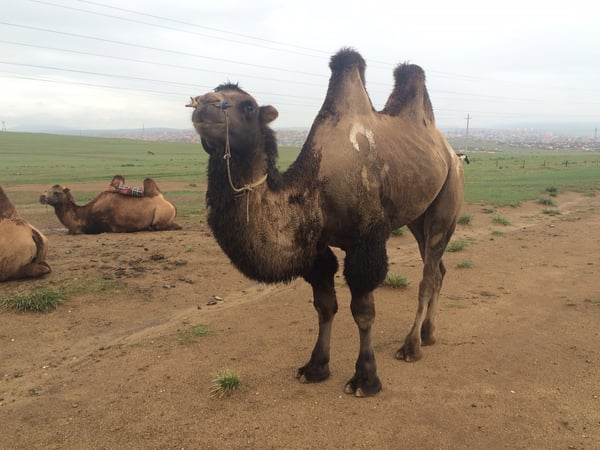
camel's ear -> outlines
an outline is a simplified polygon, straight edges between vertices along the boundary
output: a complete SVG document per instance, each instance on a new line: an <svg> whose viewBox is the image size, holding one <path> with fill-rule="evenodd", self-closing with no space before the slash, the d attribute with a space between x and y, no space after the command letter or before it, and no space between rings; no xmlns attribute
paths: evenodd
<svg viewBox="0 0 600 450"><path fill-rule="evenodd" d="M260 109L260 117L262 122L266 124L270 123L278 117L278 112L273 106L269 105L265 106L261 106Z"/></svg>
<svg viewBox="0 0 600 450"><path fill-rule="evenodd" d="M70 189L68 187L64 187L63 190L64 193L66 194L70 193Z"/></svg>

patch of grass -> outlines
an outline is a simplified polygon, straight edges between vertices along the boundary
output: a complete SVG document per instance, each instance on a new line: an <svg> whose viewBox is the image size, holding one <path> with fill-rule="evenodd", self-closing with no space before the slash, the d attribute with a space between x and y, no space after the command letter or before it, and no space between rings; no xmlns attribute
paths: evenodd
<svg viewBox="0 0 600 450"><path fill-rule="evenodd" d="M100 280L91 280L84 282L76 283L72 283L67 285L61 286L61 291L67 296L74 294L85 292L100 292L115 288L117 284L114 280L98 279Z"/></svg>
<svg viewBox="0 0 600 450"><path fill-rule="evenodd" d="M546 192L552 197L556 197L558 194L558 188L552 186L546 188L545 191Z"/></svg>
<svg viewBox="0 0 600 450"><path fill-rule="evenodd" d="M20 292L0 299L0 304L3 308L20 312L31 311L35 311L47 313L55 309L64 299L64 294L60 290L52 288L41 288L30 291Z"/></svg>
<svg viewBox="0 0 600 450"><path fill-rule="evenodd" d="M467 268L471 268L473 267L473 263L470 259L467 259L460 261L457 265L458 268L463 269Z"/></svg>
<svg viewBox="0 0 600 450"><path fill-rule="evenodd" d="M178 330L178 340L180 344L189 344L195 341L197 337L202 337L211 334L207 326L202 324L199 324L184 330Z"/></svg>
<svg viewBox="0 0 600 450"><path fill-rule="evenodd" d="M406 277L401 274L392 272L388 272L388 273L382 285L393 288L401 288L401 289L405 288L410 284Z"/></svg>
<svg viewBox="0 0 600 450"><path fill-rule="evenodd" d="M461 225L466 225L470 224L472 220L472 216L470 215L463 215L459 217L457 223Z"/></svg>
<svg viewBox="0 0 600 450"><path fill-rule="evenodd" d="M41 287L33 290L20 292L9 296L0 297L0 307L11 310L18 311L37 311L47 313L57 308L68 297L74 294L88 292L99 292L114 288L117 283L111 280L89 280L84 282L64 284L58 287Z"/></svg>
<svg viewBox="0 0 600 450"><path fill-rule="evenodd" d="M390 233L394 236L403 236L406 232L407 228L408 227L404 226L391 231L393 232Z"/></svg>
<svg viewBox="0 0 600 450"><path fill-rule="evenodd" d="M539 198L537 201L537 203L545 206L556 206L556 204L553 199L547 198Z"/></svg>
<svg viewBox="0 0 600 450"><path fill-rule="evenodd" d="M457 308L458 309L462 309L466 308L466 306L462 304L456 303L449 303L449 302L443 304L443 307L449 309Z"/></svg>
<svg viewBox="0 0 600 450"><path fill-rule="evenodd" d="M543 209L542 212L544 214L554 216L562 214L556 209Z"/></svg>
<svg viewBox="0 0 600 450"><path fill-rule="evenodd" d="M217 372L213 380L213 384L210 391L212 396L217 396L220 398L227 395L228 396L238 389L240 384L240 379L238 375L232 371L228 369L222 369Z"/></svg>
<svg viewBox="0 0 600 450"><path fill-rule="evenodd" d="M505 233L499 230L492 230L491 233L494 236L503 236L504 234Z"/></svg>
<svg viewBox="0 0 600 450"><path fill-rule="evenodd" d="M458 241L453 241L449 243L446 249L447 252L457 252L462 250L468 247L468 243L464 241L460 240L456 240Z"/></svg>
<svg viewBox="0 0 600 450"><path fill-rule="evenodd" d="M497 214L496 214L491 217L492 222L498 224L502 225L507 226L511 225L511 222L506 218Z"/></svg>

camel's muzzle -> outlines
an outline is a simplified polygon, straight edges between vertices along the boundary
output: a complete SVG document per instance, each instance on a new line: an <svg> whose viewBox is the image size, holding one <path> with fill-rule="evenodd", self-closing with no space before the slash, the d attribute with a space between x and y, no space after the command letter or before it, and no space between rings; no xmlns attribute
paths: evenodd
<svg viewBox="0 0 600 450"><path fill-rule="evenodd" d="M39 203L42 204L48 204L48 199L46 195L47 194L41 194L39 198Z"/></svg>
<svg viewBox="0 0 600 450"><path fill-rule="evenodd" d="M225 123L225 110L231 106L227 101L223 100L214 94L207 94L207 95L195 97L196 98L191 97L191 102L186 105L186 107L193 107L194 111L192 115L192 122L197 126L223 124Z"/></svg>

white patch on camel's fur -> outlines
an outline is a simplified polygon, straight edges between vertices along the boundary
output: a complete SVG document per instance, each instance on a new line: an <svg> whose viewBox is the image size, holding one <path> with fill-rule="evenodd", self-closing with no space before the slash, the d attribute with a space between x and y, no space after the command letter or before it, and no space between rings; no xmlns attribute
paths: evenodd
<svg viewBox="0 0 600 450"><path fill-rule="evenodd" d="M354 123L350 130L349 139L356 151L361 151L357 139L357 134L363 135L367 140L369 144L369 151L375 149L374 134L372 130L365 128L362 124Z"/></svg>

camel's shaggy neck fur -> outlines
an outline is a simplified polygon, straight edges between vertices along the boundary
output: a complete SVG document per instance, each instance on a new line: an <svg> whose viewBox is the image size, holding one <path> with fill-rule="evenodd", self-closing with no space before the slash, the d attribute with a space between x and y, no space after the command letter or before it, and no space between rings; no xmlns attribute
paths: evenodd
<svg viewBox="0 0 600 450"><path fill-rule="evenodd" d="M277 145L274 133L266 124L262 124L252 137L243 139L244 147L238 144L235 119L226 111L218 111L223 121L230 120L231 164L232 181L235 186L250 185L267 173L267 182L245 193L236 193L231 187L223 157L225 153L224 145L212 147L210 139L203 139L204 146L211 152L208 168L208 183L207 200L208 222L219 244L239 269L249 277L266 282L288 281L307 272L313 259L321 225L319 208L315 196L316 166L310 167L310 162L306 158L300 159L283 175L277 168ZM235 95L248 96L235 85L223 85L216 89L216 93L227 91ZM234 99L229 99L230 108L239 108ZM254 112L254 117L266 113L257 108Z"/></svg>

